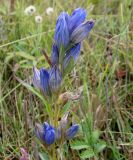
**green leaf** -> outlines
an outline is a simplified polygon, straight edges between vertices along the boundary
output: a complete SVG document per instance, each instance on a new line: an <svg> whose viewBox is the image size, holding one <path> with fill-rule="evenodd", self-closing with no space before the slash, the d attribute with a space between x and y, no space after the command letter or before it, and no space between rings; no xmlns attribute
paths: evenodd
<svg viewBox="0 0 133 160"><path fill-rule="evenodd" d="M91 149L89 150L82 151L81 156L80 154L81 159L87 159L95 156L95 154L93 150Z"/></svg>
<svg viewBox="0 0 133 160"><path fill-rule="evenodd" d="M15 56L11 54L11 55L6 56L5 61L5 63L7 63Z"/></svg>
<svg viewBox="0 0 133 160"><path fill-rule="evenodd" d="M46 101L44 97L38 92L30 85L17 77L16 77L19 82L33 93L36 95L41 99L44 104L46 108L46 110L50 117L51 116L52 118L53 114L53 113L49 104L48 101Z"/></svg>
<svg viewBox="0 0 133 160"><path fill-rule="evenodd" d="M66 103L63 107L62 111L62 115L63 115L69 110L71 106L71 102Z"/></svg>
<svg viewBox="0 0 133 160"><path fill-rule="evenodd" d="M77 150L86 149L90 147L89 145L88 147L88 143L87 145L85 141L76 140L71 143L71 148Z"/></svg>
<svg viewBox="0 0 133 160"><path fill-rule="evenodd" d="M98 141L100 134L101 133L97 130L96 130L92 132L92 137L93 143L96 143Z"/></svg>
<svg viewBox="0 0 133 160"><path fill-rule="evenodd" d="M19 56L17 57L22 57L29 60L35 60L35 57L25 52L9 52L6 54L11 56L12 55L14 57Z"/></svg>
<svg viewBox="0 0 133 160"><path fill-rule="evenodd" d="M49 160L49 158L47 154L45 153L39 153L39 155L41 159L42 160Z"/></svg>
<svg viewBox="0 0 133 160"><path fill-rule="evenodd" d="M95 145L95 148L97 152L102 152L106 146L106 143L103 141L101 141Z"/></svg>

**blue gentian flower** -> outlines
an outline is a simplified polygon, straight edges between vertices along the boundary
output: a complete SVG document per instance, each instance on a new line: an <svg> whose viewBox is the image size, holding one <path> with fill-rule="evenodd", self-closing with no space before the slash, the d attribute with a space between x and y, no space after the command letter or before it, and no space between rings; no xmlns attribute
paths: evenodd
<svg viewBox="0 0 133 160"><path fill-rule="evenodd" d="M57 45L53 44L52 48L51 61L52 65L58 65L59 61L59 54L58 50Z"/></svg>
<svg viewBox="0 0 133 160"><path fill-rule="evenodd" d="M86 10L81 8L78 8L74 10L70 18L69 19L69 33L71 34L74 30L75 28L79 26L79 25L85 21L86 15Z"/></svg>
<svg viewBox="0 0 133 160"><path fill-rule="evenodd" d="M73 60L75 64L79 56L80 52L81 45L82 41L86 38L93 27L94 26L94 22L93 20L84 22L86 18L86 10L82 8L78 8L73 11L72 15L69 16L68 13L62 12L59 17L56 24L55 34L54 36L55 42L54 47L51 58L52 63L56 64L57 65L61 65L61 72L65 72L64 71L71 62L71 60ZM65 49L66 50L62 50L62 45ZM57 52L57 50L55 46L57 46L58 50Z"/></svg>
<svg viewBox="0 0 133 160"><path fill-rule="evenodd" d="M35 132L37 137L40 141L46 145L48 145L48 146L54 143L55 141L56 135L54 127L50 125L46 122L45 122L42 127L40 124L36 124L35 127Z"/></svg>
<svg viewBox="0 0 133 160"><path fill-rule="evenodd" d="M88 35L90 31L93 27L94 25L94 21L87 21L87 22L80 25L72 32L71 37L72 38L70 38L73 44L75 44L83 41Z"/></svg>
<svg viewBox="0 0 133 160"><path fill-rule="evenodd" d="M50 75L49 78L49 83L52 91L58 91L58 89L59 89L61 85L62 79L61 73L58 67L57 66L53 66L50 71L49 74Z"/></svg>
<svg viewBox="0 0 133 160"><path fill-rule="evenodd" d="M42 68L41 70L40 68L40 79L41 89L45 96L46 95L51 95L51 93L49 81L49 75L48 70Z"/></svg>
<svg viewBox="0 0 133 160"><path fill-rule="evenodd" d="M79 129L79 125L77 124L72 125L68 130L67 128L67 124L64 125L60 124L58 128L55 128L51 125L50 125L46 122L45 121L43 125L37 124L35 126L35 133L37 137L43 144L48 146L54 143L55 141L63 139L61 140L68 140L73 138L77 133ZM63 122L65 119L65 124L67 120L67 116L69 115L65 115L62 120Z"/></svg>
<svg viewBox="0 0 133 160"><path fill-rule="evenodd" d="M34 68L33 84L36 88L40 89L45 96L51 96L53 92L59 91L57 90L61 87L62 79L61 73L58 66L55 65L53 66L49 69L47 69L41 68L40 71L38 69Z"/></svg>
<svg viewBox="0 0 133 160"><path fill-rule="evenodd" d="M69 65L71 60L73 60L73 61L75 64L77 60L80 53L81 43L77 43L79 44L74 45L67 53L64 58L63 63L63 70L65 70L65 68Z"/></svg>
<svg viewBox="0 0 133 160"><path fill-rule="evenodd" d="M68 23L69 15L67 13L63 12L59 15L59 16L56 23L55 34L54 36L55 42L59 50L62 48L60 47L67 47L69 43L69 34Z"/></svg>
<svg viewBox="0 0 133 160"><path fill-rule="evenodd" d="M61 138L65 139L64 138L67 140L74 138L77 133L79 129L79 125L77 124L72 125L70 128L67 129L67 126L64 127L60 125L55 131L56 136L56 140L60 140Z"/></svg>
<svg viewBox="0 0 133 160"><path fill-rule="evenodd" d="M55 131L54 127L53 127L46 122L45 121L43 128L44 126L44 129L45 133L43 137L46 144L49 145L53 144L55 140Z"/></svg>
<svg viewBox="0 0 133 160"><path fill-rule="evenodd" d="M58 140L62 138L68 140L73 138L77 133L79 129L79 125L78 124L74 124L70 127L68 129L68 116L69 112L66 112L62 118L61 118L58 128L56 130L56 139Z"/></svg>
<svg viewBox="0 0 133 160"><path fill-rule="evenodd" d="M66 132L66 139L72 139L77 133L79 129L79 125L77 124L75 124L71 126Z"/></svg>

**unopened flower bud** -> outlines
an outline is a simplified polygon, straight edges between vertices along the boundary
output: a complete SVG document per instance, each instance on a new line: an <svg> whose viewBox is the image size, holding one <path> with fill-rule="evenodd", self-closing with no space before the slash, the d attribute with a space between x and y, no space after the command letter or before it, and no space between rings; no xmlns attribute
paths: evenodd
<svg viewBox="0 0 133 160"><path fill-rule="evenodd" d="M71 126L66 132L66 139L70 139L74 137L77 133L79 129L79 125L77 124L75 124Z"/></svg>
<svg viewBox="0 0 133 160"><path fill-rule="evenodd" d="M42 126L40 124L36 123L35 126L35 133L37 137L40 141L43 141L44 130Z"/></svg>

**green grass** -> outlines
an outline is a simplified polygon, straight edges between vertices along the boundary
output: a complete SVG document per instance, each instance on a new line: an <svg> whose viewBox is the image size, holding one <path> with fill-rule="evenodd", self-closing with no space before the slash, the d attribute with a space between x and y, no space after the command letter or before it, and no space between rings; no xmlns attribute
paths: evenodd
<svg viewBox="0 0 133 160"><path fill-rule="evenodd" d="M85 0L81 1L77 0L72 0L68 1L64 0L42 1L43 0L30 1L22 1L16 0L12 9L8 1L3 0L0 5L0 93L0 144L0 159L3 160L19 159L20 155L20 146L28 149L32 159L36 159L35 156L37 152L44 152L44 150L35 137L34 132L34 125L36 121L42 123L48 119L47 113L52 114L52 110L46 102L45 99L30 86L31 82L32 70L33 65L37 65L38 68L43 67L48 67L47 63L40 51L40 48L44 48L50 56L56 19L61 11L67 11L70 13L74 8L81 7L86 8L88 13L87 18L92 18L96 20L95 26L88 38L83 42L82 52L73 72L65 80L64 91L78 92L79 87L83 86L83 96L77 102L73 101L68 102L64 110L68 108L71 112L72 116L81 124L81 130L80 135L71 142L67 143L65 152L66 158L76 160L88 157L92 160L96 159L101 160L132 160L133 154L133 42L133 23L131 22L132 6L131 0L101 0ZM24 9L29 5L33 3L36 7L39 14L43 16L43 24L36 24L34 20L34 15L29 17L24 14ZM54 13L51 17L45 14L45 9L50 6L54 7Z"/></svg>

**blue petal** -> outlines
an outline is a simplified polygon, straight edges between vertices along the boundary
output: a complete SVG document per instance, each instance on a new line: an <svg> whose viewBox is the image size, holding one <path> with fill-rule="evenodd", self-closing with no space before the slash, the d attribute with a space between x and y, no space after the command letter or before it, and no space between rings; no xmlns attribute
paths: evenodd
<svg viewBox="0 0 133 160"><path fill-rule="evenodd" d="M32 82L33 80L33 84L36 88L40 88L40 72L35 66L33 69L33 78Z"/></svg>
<svg viewBox="0 0 133 160"><path fill-rule="evenodd" d="M50 127L50 125L46 122L45 121L43 125L44 131L45 131L49 129Z"/></svg>
<svg viewBox="0 0 133 160"><path fill-rule="evenodd" d="M69 27L70 35L74 30L75 28L79 26L79 25L85 21L86 15L86 10L82 8L78 8L74 10L71 17L70 16L69 23Z"/></svg>
<svg viewBox="0 0 133 160"><path fill-rule="evenodd" d="M76 62L79 56L81 47L81 43L79 43L75 45L73 46L75 47L71 48L70 53L74 59L74 62Z"/></svg>
<svg viewBox="0 0 133 160"><path fill-rule="evenodd" d="M50 75L49 82L50 86L52 91L56 91L60 88L62 80L61 72L60 71L58 67L57 66L53 66L51 69L50 73L48 74Z"/></svg>
<svg viewBox="0 0 133 160"><path fill-rule="evenodd" d="M79 129L79 125L78 124L74 124L73 126L69 128L66 132L66 138L69 139L73 138L77 133Z"/></svg>
<svg viewBox="0 0 133 160"><path fill-rule="evenodd" d="M87 22L82 24L75 29L72 33L71 35L71 39L72 43L74 43L75 44L80 42L84 40L88 35L90 31L93 27L94 25L94 21L87 21Z"/></svg>
<svg viewBox="0 0 133 160"><path fill-rule="evenodd" d="M54 44L53 43L52 52L51 59L52 65L57 65L59 61L59 54L57 46Z"/></svg>
<svg viewBox="0 0 133 160"><path fill-rule="evenodd" d="M74 47L72 47L68 53L66 55L63 62L63 69L65 69L69 64L72 57L74 61L76 64L76 62L78 58L80 53L81 43L77 43L79 44L74 45Z"/></svg>
<svg viewBox="0 0 133 160"><path fill-rule="evenodd" d="M68 23L69 15L67 13L63 12L62 12L58 18L56 25L54 39L55 39L55 43L57 46L59 50L61 46L66 47L67 47L67 46L69 42L69 34Z"/></svg>
<svg viewBox="0 0 133 160"><path fill-rule="evenodd" d="M48 145L52 145L50 144L54 143L55 139L55 130L54 129L50 129L48 130L47 130L44 136L45 143Z"/></svg>
<svg viewBox="0 0 133 160"><path fill-rule="evenodd" d="M43 125L44 131L46 131L50 129L54 129L54 127L50 125L46 122L45 121Z"/></svg>
<svg viewBox="0 0 133 160"><path fill-rule="evenodd" d="M73 60L73 58L71 54L67 54L64 59L63 62L63 70L65 70L70 63L71 59Z"/></svg>
<svg viewBox="0 0 133 160"><path fill-rule="evenodd" d="M40 72L40 77L41 89L45 95L49 95L47 96L51 95L51 93L49 83L49 74L47 70L45 69L41 69Z"/></svg>

